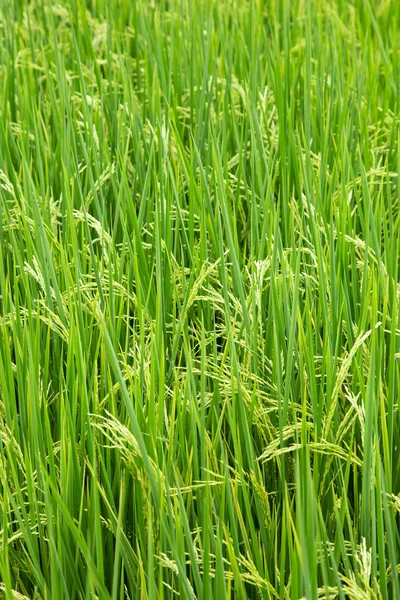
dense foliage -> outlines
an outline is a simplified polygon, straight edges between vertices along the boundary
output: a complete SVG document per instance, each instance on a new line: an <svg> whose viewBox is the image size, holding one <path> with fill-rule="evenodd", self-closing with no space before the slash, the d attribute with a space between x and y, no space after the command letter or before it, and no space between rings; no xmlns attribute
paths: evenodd
<svg viewBox="0 0 400 600"><path fill-rule="evenodd" d="M399 432L400 284L399 100L400 96L400 1L393 0L0 0L0 593L7 599L225 599L400 600L400 436Z"/></svg>

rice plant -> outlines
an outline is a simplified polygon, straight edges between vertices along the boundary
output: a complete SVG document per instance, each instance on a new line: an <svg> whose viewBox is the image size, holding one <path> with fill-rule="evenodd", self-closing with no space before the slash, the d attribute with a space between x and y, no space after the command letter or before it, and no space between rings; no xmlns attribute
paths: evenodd
<svg viewBox="0 0 400 600"><path fill-rule="evenodd" d="M400 600L400 262L400 1L391 0L0 0L0 596L7 600L167 600L171 599Z"/></svg>

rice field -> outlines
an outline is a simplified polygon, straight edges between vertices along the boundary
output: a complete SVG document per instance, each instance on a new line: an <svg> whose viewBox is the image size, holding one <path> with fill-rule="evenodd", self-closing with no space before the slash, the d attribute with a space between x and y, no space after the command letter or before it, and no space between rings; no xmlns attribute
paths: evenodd
<svg viewBox="0 0 400 600"><path fill-rule="evenodd" d="M399 0L0 0L0 597L9 600L225 600L400 600L400 18Z"/></svg>

